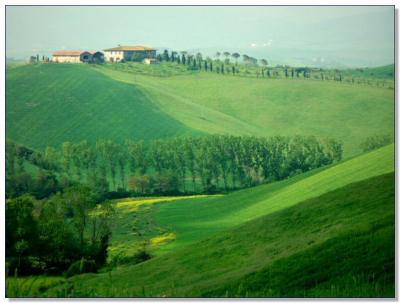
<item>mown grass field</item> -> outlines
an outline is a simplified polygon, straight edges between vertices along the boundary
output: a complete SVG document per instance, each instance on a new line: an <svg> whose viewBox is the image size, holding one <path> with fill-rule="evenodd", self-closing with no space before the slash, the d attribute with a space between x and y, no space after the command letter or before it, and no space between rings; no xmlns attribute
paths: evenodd
<svg viewBox="0 0 400 303"><path fill-rule="evenodd" d="M48 145L58 145L67 140L75 142L86 139L92 141L101 138L110 138L122 142L127 138L150 139L169 136L208 133L221 133L264 136L275 135L314 135L320 137L332 137L344 143L345 156L350 156L360 152L359 145L367 136L378 134L393 135L394 121L394 91L386 88L297 79L259 79L180 70L176 64L174 68L161 65L149 67L141 64L121 65L107 65L99 67L83 65L43 64L23 66L7 70L7 137L30 147L42 148Z"/></svg>
<svg viewBox="0 0 400 303"><path fill-rule="evenodd" d="M286 180L239 191L220 197L209 197L201 199L184 200L155 205L155 222L176 234L176 239L159 248L158 255L181 246L201 240L219 231L225 230L261 216L292 206L304 200L309 199L358 181L389 172L394 171L394 148L392 144L379 150L374 151L327 168L318 169Z"/></svg>
<svg viewBox="0 0 400 303"><path fill-rule="evenodd" d="M106 65L102 72L117 80L138 85L157 102L162 110L191 128L213 133L225 133L263 136L276 135L314 135L320 137L333 137L343 142L346 157L359 152L359 144L370 134L384 134L393 135L393 125L394 90L382 88L307 80L289 79L259 79L217 75L203 72L191 75L157 78L118 72Z"/></svg>
<svg viewBox="0 0 400 303"><path fill-rule="evenodd" d="M62 293L68 296L115 296L119 297L132 296L170 297L193 296L263 296L274 297L311 296L394 297L394 174L390 173L351 184L251 221L237 227L184 247L137 265L120 267L111 272L102 274L88 274L75 277L64 284L48 290L45 295L51 296Z"/></svg>
<svg viewBox="0 0 400 303"><path fill-rule="evenodd" d="M98 139L112 139L123 143L127 138L150 139L172 136L197 133L161 111L155 103L134 86L115 81L87 66L81 65L61 65L42 64L40 65L27 65L7 70L6 108L7 122L7 138L34 148L43 148L47 146L57 146L66 141L77 142L84 140L94 142Z"/></svg>

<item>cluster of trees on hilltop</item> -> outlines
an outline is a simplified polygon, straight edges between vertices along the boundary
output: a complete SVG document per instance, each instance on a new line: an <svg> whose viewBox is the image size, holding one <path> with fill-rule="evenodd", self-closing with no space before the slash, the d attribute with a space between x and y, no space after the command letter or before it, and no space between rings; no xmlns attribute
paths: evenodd
<svg viewBox="0 0 400 303"><path fill-rule="evenodd" d="M341 160L342 154L342 145L333 139L319 140L314 137L275 137L265 138L213 135L204 137L163 139L146 142L127 140L123 145L109 140L98 140L94 146L85 141L78 143L64 142L60 148L47 147L41 159L48 170L62 182L55 183L64 188L76 182L90 186L101 200L110 190L118 192L131 192L144 195L155 194L159 195L174 194L219 192L252 186L265 182L279 180ZM12 158L13 153L7 153L8 172L15 169L12 163L19 162ZM16 190L12 191L13 183L8 188L8 194L16 196ZM18 180L13 172L14 180Z"/></svg>

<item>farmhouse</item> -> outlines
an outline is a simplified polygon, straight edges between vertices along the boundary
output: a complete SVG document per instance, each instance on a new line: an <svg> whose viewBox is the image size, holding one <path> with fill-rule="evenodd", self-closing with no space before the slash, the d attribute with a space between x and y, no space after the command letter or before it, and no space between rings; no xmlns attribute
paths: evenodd
<svg viewBox="0 0 400 303"><path fill-rule="evenodd" d="M61 63L100 63L104 61L104 55L102 52L96 51L90 51L70 50L61 50L53 53L53 57L52 61L54 62Z"/></svg>
<svg viewBox="0 0 400 303"><path fill-rule="evenodd" d="M156 58L156 49L144 46L119 46L114 48L104 49L105 57L106 61L110 62L129 61L142 61L147 58Z"/></svg>

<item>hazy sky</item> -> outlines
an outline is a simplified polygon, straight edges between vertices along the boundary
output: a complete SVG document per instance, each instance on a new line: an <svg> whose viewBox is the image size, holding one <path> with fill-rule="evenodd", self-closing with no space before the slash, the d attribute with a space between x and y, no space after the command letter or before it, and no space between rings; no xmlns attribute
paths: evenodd
<svg viewBox="0 0 400 303"><path fill-rule="evenodd" d="M8 6L6 10L6 40L8 57L25 57L32 53L43 53L48 54L57 49L102 49L119 45L131 45L140 44L163 48L166 47L177 50L196 49L211 53L218 49L231 51L236 50L258 57L264 57L276 62L284 60L291 62L304 61L325 63L332 62L348 65L375 65L393 63L394 35L394 8L389 6L349 7L244 7L212 7L208 6L186 7L58 7L26 7Z"/></svg>

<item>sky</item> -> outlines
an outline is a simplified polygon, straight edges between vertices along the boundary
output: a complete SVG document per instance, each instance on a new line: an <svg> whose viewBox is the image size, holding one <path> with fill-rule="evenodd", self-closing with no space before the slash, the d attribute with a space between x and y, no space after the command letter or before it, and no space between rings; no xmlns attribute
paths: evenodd
<svg viewBox="0 0 400 303"><path fill-rule="evenodd" d="M375 66L394 63L394 8L390 6L222 6L152 6L102 6L6 6L6 54L8 58L25 58L32 54L41 54L50 55L53 51L62 49L101 50L119 45L144 45L164 49L198 51L211 56L217 51L233 51L268 60L273 64L284 64L326 66Z"/></svg>

